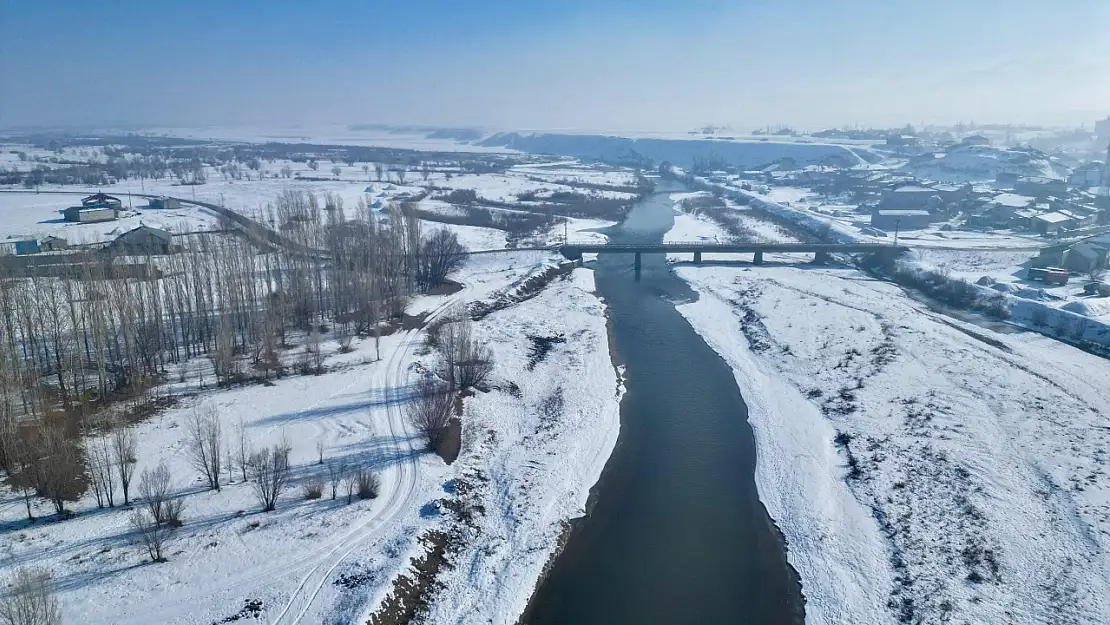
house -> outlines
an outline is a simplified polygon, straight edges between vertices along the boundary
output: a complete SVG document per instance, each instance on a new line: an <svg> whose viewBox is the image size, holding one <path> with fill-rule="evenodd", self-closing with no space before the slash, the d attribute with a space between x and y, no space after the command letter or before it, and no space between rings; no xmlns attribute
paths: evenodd
<svg viewBox="0 0 1110 625"><path fill-rule="evenodd" d="M908 184L883 192L879 208L892 210L915 209L921 209L941 203L935 189L917 184Z"/></svg>
<svg viewBox="0 0 1110 625"><path fill-rule="evenodd" d="M969 184L960 185L948 184L939 184L932 188L945 204L962 202L971 197L973 187Z"/></svg>
<svg viewBox="0 0 1110 625"><path fill-rule="evenodd" d="M1071 171L1067 180L1068 185L1082 189L1086 189L1099 186L1102 182L1106 166L1101 161L1094 161L1080 165Z"/></svg>
<svg viewBox="0 0 1110 625"><path fill-rule="evenodd" d="M927 228L931 219L930 211L917 209L876 209L871 215L871 226L881 230L911 230Z"/></svg>
<svg viewBox="0 0 1110 625"><path fill-rule="evenodd" d="M1066 196L1067 192L1067 183L1063 180L1038 176L1021 176L1014 182L1014 189L1018 194L1028 195L1040 198L1053 196L1060 197Z"/></svg>
<svg viewBox="0 0 1110 625"><path fill-rule="evenodd" d="M1107 256L1110 251L1110 246L1100 245L1086 241L1072 245L1064 254L1064 266L1070 270L1078 272L1087 272L1094 269L1107 267Z"/></svg>
<svg viewBox="0 0 1110 625"><path fill-rule="evenodd" d="M104 206L113 207L118 210L122 210L122 203L119 198L99 192L82 199L81 204L86 207L95 207Z"/></svg>
<svg viewBox="0 0 1110 625"><path fill-rule="evenodd" d="M56 236L51 235L46 237L38 242L40 250L43 252L53 252L65 250L68 246L67 240Z"/></svg>
<svg viewBox="0 0 1110 625"><path fill-rule="evenodd" d="M168 254L172 252L172 234L167 231L142 225L120 235L109 245L109 249L128 255L155 255Z"/></svg>
<svg viewBox="0 0 1110 625"><path fill-rule="evenodd" d="M1058 211L1054 212L1044 213L1034 217L1032 226L1034 230L1042 234L1056 234L1063 230L1068 230L1076 228L1076 218L1065 212Z"/></svg>
<svg viewBox="0 0 1110 625"><path fill-rule="evenodd" d="M174 198L166 196L160 196L149 200L147 208L156 210L165 209L177 209L181 208L181 202L178 198Z"/></svg>
<svg viewBox="0 0 1110 625"><path fill-rule="evenodd" d="M86 206L83 205L66 208L63 212L65 221L77 223L91 223L108 221L112 221L118 218L118 208L106 205L92 206Z"/></svg>
<svg viewBox="0 0 1110 625"><path fill-rule="evenodd" d="M964 138L962 142L964 145L973 146L989 146L991 142L987 137L976 134Z"/></svg>

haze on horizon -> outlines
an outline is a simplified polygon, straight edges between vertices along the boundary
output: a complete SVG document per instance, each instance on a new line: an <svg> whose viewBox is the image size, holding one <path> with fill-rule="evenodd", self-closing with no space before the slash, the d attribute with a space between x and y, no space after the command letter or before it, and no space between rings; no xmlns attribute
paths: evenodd
<svg viewBox="0 0 1110 625"><path fill-rule="evenodd" d="M466 3L433 0L416 7L398 1L326 3L178 1L139 3L99 0L71 3L0 0L0 126L169 126L373 123L591 130L684 130L711 123L745 129L781 124L810 128L855 124L880 126L964 121L1079 125L1110 114L1110 4L1102 0L1072 0L1066 9L1030 0L937 0L925 4L879 0L797 0L781 2L626 2L611 0L529 3L500 0Z"/></svg>

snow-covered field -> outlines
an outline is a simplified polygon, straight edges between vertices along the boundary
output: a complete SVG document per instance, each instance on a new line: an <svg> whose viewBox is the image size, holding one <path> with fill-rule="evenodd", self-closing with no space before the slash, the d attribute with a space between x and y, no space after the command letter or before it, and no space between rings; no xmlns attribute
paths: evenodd
<svg viewBox="0 0 1110 625"><path fill-rule="evenodd" d="M179 209L161 210L146 210L147 202L146 198L134 198L132 204L136 210L126 210L117 221L81 224L65 222L60 211L68 207L80 204L81 194L38 194L30 193L0 193L0 241L7 239L39 239L52 235L66 239L70 243L88 243L105 241L142 224L175 232L186 232L215 229L218 223L218 215L200 207L186 205ZM125 193L122 198L125 210L129 204Z"/></svg>
<svg viewBox="0 0 1110 625"><path fill-rule="evenodd" d="M702 297L679 309L734 370L757 438L757 481L763 501L788 540L788 557L801 576L809 623L966 622L989 623L1104 623L1110 619L1110 482L1106 475L1110 392L1100 380L1110 379L1110 363L1035 334L999 334L940 316L908 298L894 285L872 280L851 269L682 267L676 270Z"/></svg>

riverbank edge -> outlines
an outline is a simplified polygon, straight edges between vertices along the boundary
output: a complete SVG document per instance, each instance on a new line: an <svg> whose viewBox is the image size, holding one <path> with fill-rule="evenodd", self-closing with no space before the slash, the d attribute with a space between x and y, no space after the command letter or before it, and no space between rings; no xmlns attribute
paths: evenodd
<svg viewBox="0 0 1110 625"><path fill-rule="evenodd" d="M516 621L516 625L525 625L530 619L535 609L535 601L539 589L545 581L577 530L590 515L600 495L601 487L610 464L610 460L622 443L621 435L626 432L622 407L625 390L625 375L626 369L617 351L610 309L604 298L597 291L595 286L594 296L604 305L604 312L608 354L616 376L617 384L616 388L618 421L616 437L597 478L589 488L584 506L584 513L580 516L564 520L554 547L543 567L528 598L524 609ZM581 263L579 268L594 271L585 263Z"/></svg>
<svg viewBox="0 0 1110 625"><path fill-rule="evenodd" d="M675 306L694 330L729 366L748 408L748 417L756 448L755 480L760 500L777 532L782 536L788 563L798 574L806 611L806 624L876 624L890 621L885 590L892 582L892 571L886 566L888 549L872 513L854 497L843 478L846 471L834 444L835 428L803 393L750 350L739 324L738 310L672 266L671 271L698 293L698 301Z"/></svg>

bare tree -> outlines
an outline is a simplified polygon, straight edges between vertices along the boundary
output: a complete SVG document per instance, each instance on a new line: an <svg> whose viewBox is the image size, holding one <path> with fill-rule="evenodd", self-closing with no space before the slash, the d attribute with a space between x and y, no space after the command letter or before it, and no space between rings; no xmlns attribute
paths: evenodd
<svg viewBox="0 0 1110 625"><path fill-rule="evenodd" d="M250 461L251 451L247 436L245 423L240 416L236 430L236 462L240 470L242 481L246 482L248 478L248 473Z"/></svg>
<svg viewBox="0 0 1110 625"><path fill-rule="evenodd" d="M353 471L350 467L346 467L343 480L346 496L346 503L348 504L352 503L354 496L358 489L358 471Z"/></svg>
<svg viewBox="0 0 1110 625"><path fill-rule="evenodd" d="M408 418L417 431L425 439L428 448L433 450L437 448L442 437L443 432L449 421L454 401L454 395L450 387L436 382L431 378L425 377L420 380L417 385L415 399L408 404L407 413Z"/></svg>
<svg viewBox="0 0 1110 625"><path fill-rule="evenodd" d="M23 568L14 572L8 583L10 590L7 597L0 601L0 625L60 625L61 621L60 607L53 593L50 574L43 569Z"/></svg>
<svg viewBox="0 0 1110 625"><path fill-rule="evenodd" d="M1090 269L1084 273L1085 276L1089 282L1103 282L1108 270L1104 267L1097 266Z"/></svg>
<svg viewBox="0 0 1110 625"><path fill-rule="evenodd" d="M114 507L114 478L110 437L100 436L94 436L90 434L84 441L84 450L90 486L92 486L98 507Z"/></svg>
<svg viewBox="0 0 1110 625"><path fill-rule="evenodd" d="M153 470L146 469L141 473L138 485L139 494L153 519L159 523L165 522L166 518L164 507L169 498L172 480L171 474L167 466L163 463Z"/></svg>
<svg viewBox="0 0 1110 625"><path fill-rule="evenodd" d="M293 172L291 167L288 165L284 165L280 170L281 175L285 178L290 178Z"/></svg>
<svg viewBox="0 0 1110 625"><path fill-rule="evenodd" d="M333 166L331 169L331 173L337 178L339 177L342 171L342 169L338 166Z"/></svg>
<svg viewBox="0 0 1110 625"><path fill-rule="evenodd" d="M418 281L425 288L442 284L450 273L458 268L465 262L467 249L458 241L457 235L452 231L445 228L439 228L424 239L420 247L419 260Z"/></svg>
<svg viewBox="0 0 1110 625"><path fill-rule="evenodd" d="M134 432L119 421L112 430L111 439L112 462L116 469L120 482L124 498L124 505L129 504L130 485L134 474L137 460L136 454L137 442Z"/></svg>
<svg viewBox="0 0 1110 625"><path fill-rule="evenodd" d="M318 170L319 164L315 159L309 159L307 163L307 166L314 171Z"/></svg>
<svg viewBox="0 0 1110 625"><path fill-rule="evenodd" d="M431 174L431 169L429 163L426 161L421 161L421 176L424 182L427 182Z"/></svg>
<svg viewBox="0 0 1110 625"><path fill-rule="evenodd" d="M146 547L152 562L165 562L164 550L172 532L172 528L168 524L160 522L149 515L149 510L138 508L132 511L130 518L130 524L137 534L140 542Z"/></svg>
<svg viewBox="0 0 1110 625"><path fill-rule="evenodd" d="M474 335L473 324L463 309L456 313L456 320L441 327L439 333L439 346L444 359L444 377L460 390L482 385L487 381L493 370L493 360L492 351L486 346L482 345Z"/></svg>
<svg viewBox="0 0 1110 625"><path fill-rule="evenodd" d="M79 469L73 441L66 435L63 425L56 421L43 418L39 430L39 452L33 456L32 466L37 490L50 499L58 515L66 514L65 505L66 499L71 497L74 483L78 475Z"/></svg>
<svg viewBox="0 0 1110 625"><path fill-rule="evenodd" d="M340 484L342 482L347 471L345 462L332 460L327 464L328 476L328 480L330 487L330 492L332 501L336 499Z"/></svg>
<svg viewBox="0 0 1110 625"><path fill-rule="evenodd" d="M318 456L318 464L322 465L324 462L324 454L325 446L323 440L318 440L316 444L316 448Z"/></svg>
<svg viewBox="0 0 1110 625"><path fill-rule="evenodd" d="M222 441L218 409L213 405L196 406L189 417L186 444L188 456L195 469L205 477L210 489L220 490L221 449Z"/></svg>
<svg viewBox="0 0 1110 625"><path fill-rule="evenodd" d="M364 173L368 178L368 182L370 181L368 173L369 169L369 165L367 164L363 164L362 166L362 170Z"/></svg>
<svg viewBox="0 0 1110 625"><path fill-rule="evenodd" d="M289 478L289 447L283 443L252 454L250 465L251 469L251 478L256 496L264 512L275 510L277 501L283 490L287 487Z"/></svg>
<svg viewBox="0 0 1110 625"><path fill-rule="evenodd" d="M376 178L379 182L383 180L384 166L382 163L375 163L374 167Z"/></svg>

